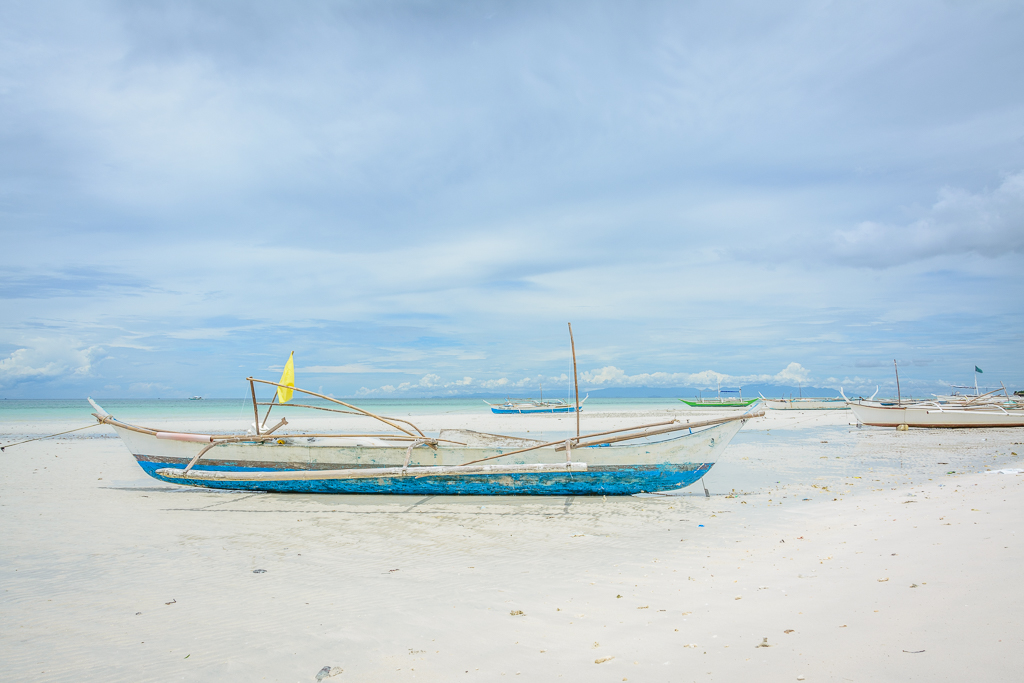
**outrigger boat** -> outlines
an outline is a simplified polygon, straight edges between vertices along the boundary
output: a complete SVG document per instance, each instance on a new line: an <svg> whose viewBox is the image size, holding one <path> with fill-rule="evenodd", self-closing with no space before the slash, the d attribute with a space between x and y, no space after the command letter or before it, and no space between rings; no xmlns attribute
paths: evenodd
<svg viewBox="0 0 1024 683"><path fill-rule="evenodd" d="M766 407L773 410L847 410L849 407L844 399L840 398L817 397L770 399L762 397L763 402Z"/></svg>
<svg viewBox="0 0 1024 683"><path fill-rule="evenodd" d="M904 401L898 397L896 402L877 402L847 399L847 403L859 423L870 426L893 427L904 429L911 427L928 428L967 428L1024 427L1024 407L1012 400L993 400L988 393L972 397L962 397L958 400L946 400L953 397L932 400Z"/></svg>
<svg viewBox="0 0 1024 683"><path fill-rule="evenodd" d="M542 396L541 400L527 399L516 401L509 399L503 404L492 404L484 401L490 408L492 413L497 414L568 414L575 413L577 409L575 405L560 399L544 401ZM581 410L587 396L579 404L579 410Z"/></svg>
<svg viewBox="0 0 1024 683"><path fill-rule="evenodd" d="M765 407L774 410L845 410L849 409L848 401L841 397L795 397L776 399L767 398L759 393ZM868 400L872 400L878 392L877 386L876 391Z"/></svg>
<svg viewBox="0 0 1024 683"><path fill-rule="evenodd" d="M577 418L577 436L550 442L454 429L441 431L433 437L406 420L380 416L333 398L285 384L249 378L256 421L248 434L220 435L173 432L126 423L109 414L90 398L96 420L113 428L145 472L160 481L200 487L285 492L443 495L456 494L493 495L620 495L674 490L687 486L703 477L747 420L764 415L764 411L710 420L670 419L623 429L580 434ZM273 402L257 402L255 384L273 385L279 390L310 395L342 407L292 406L373 417L389 428L385 433L286 433L287 419L261 431L258 406L273 406Z"/></svg>
<svg viewBox="0 0 1024 683"><path fill-rule="evenodd" d="M872 405L864 403L850 402L849 405L858 421L864 425L885 427L960 428L1008 427L1024 427L1024 409L1016 408L1007 409L1001 405L989 403L967 404L952 404L935 401L924 401L903 405Z"/></svg>
<svg viewBox="0 0 1024 683"><path fill-rule="evenodd" d="M731 408L746 407L750 406L759 400L758 398L744 400L742 397L741 389L731 390L727 389L723 391L719 386L717 397L710 397L706 398L699 394L698 400L677 399L691 407L726 407ZM721 397L721 393L738 393L738 398Z"/></svg>
<svg viewBox="0 0 1024 683"><path fill-rule="evenodd" d="M1001 389L1005 397L995 396L999 389L983 394L977 393L973 396L951 396L937 397L932 400L903 400L899 383L898 366L894 359L894 368L896 376L897 396L895 403L890 401L878 402L861 400L853 401L848 399L841 388L840 392L860 424L871 426L892 427L905 430L910 427L931 428L969 428L1024 427L1024 407L1012 399L1004 385Z"/></svg>

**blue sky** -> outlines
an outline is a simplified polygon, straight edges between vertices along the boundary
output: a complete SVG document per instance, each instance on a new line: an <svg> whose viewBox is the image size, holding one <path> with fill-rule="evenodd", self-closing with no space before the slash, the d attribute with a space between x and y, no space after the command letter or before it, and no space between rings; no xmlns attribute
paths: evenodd
<svg viewBox="0 0 1024 683"><path fill-rule="evenodd" d="M438 395L565 385L571 372L565 322L573 321L583 386L702 386L762 382L870 389L891 379L891 360L900 359L905 385L922 391L970 381L976 363L990 380L1024 387L1024 6L1017 2L544 2L174 2L3 3L0 16L0 396L12 397L240 395L246 374L272 378L293 349L300 384L347 396Z"/></svg>

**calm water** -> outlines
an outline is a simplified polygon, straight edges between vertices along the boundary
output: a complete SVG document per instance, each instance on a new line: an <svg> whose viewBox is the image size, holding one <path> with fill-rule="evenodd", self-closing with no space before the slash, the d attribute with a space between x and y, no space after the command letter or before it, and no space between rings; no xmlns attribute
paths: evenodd
<svg viewBox="0 0 1024 683"><path fill-rule="evenodd" d="M96 399L108 412L128 421L146 418L183 419L229 419L250 420L252 411L251 398L190 400L184 399ZM480 399L450 398L427 399L349 399L345 401L376 414L403 416L488 412L490 408ZM85 399L57 399L17 400L0 400L0 422L13 421L89 420L93 409ZM685 407L679 401L669 398L595 398L588 400L585 407L595 411L656 409ZM345 408L320 399L312 398L301 400L297 397L291 402L324 407ZM491 399L491 403L501 403L496 399Z"/></svg>

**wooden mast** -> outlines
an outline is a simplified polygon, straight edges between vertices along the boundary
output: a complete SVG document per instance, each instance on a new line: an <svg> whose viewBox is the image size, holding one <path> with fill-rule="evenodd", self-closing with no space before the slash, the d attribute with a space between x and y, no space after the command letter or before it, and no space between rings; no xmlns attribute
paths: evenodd
<svg viewBox="0 0 1024 683"><path fill-rule="evenodd" d="M260 434L260 429L258 409L256 396L255 392L253 379L249 378L251 393L252 397L255 420L254 426L256 435L259 436Z"/></svg>
<svg viewBox="0 0 1024 683"><path fill-rule="evenodd" d="M574 376L575 400L576 425L577 439L580 435L580 407L578 395L578 379L577 366L571 322L568 325L570 336L573 362Z"/></svg>
<svg viewBox="0 0 1024 683"><path fill-rule="evenodd" d="M898 405L901 405L901 394L899 381L897 361L894 358L894 365L898 394Z"/></svg>

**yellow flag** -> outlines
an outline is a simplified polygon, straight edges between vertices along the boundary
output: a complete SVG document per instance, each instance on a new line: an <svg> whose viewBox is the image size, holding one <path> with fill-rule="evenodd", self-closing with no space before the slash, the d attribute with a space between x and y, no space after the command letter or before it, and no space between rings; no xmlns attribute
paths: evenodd
<svg viewBox="0 0 1024 683"><path fill-rule="evenodd" d="M293 351L285 365L279 384L291 387L295 387L294 364L293 359L294 353ZM277 391L277 395L279 403L284 403L290 401L293 396L293 390L290 388L278 387Z"/></svg>

